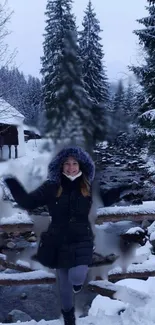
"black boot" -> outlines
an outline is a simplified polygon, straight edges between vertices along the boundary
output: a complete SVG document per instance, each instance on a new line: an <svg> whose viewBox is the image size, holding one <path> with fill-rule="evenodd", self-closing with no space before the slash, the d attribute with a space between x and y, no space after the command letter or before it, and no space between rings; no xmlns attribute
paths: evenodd
<svg viewBox="0 0 155 325"><path fill-rule="evenodd" d="M75 322L75 318L74 307L71 307L73 308L69 311L66 311L62 310L62 314L64 319L64 324L67 325L76 325Z"/></svg>
<svg viewBox="0 0 155 325"><path fill-rule="evenodd" d="M79 293L82 289L82 285L73 285L73 292L75 293Z"/></svg>

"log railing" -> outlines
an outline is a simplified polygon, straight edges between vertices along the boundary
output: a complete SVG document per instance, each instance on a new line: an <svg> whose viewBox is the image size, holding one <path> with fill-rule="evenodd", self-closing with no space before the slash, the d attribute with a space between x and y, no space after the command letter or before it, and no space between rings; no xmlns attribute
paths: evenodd
<svg viewBox="0 0 155 325"><path fill-rule="evenodd" d="M99 209L96 224L101 224L104 222L114 222L122 220L127 220L142 221L147 219L150 220L155 220L155 202L150 202L150 205L147 203L140 206L122 207L107 208ZM46 275L40 278L39 273L32 273L36 271L34 271L29 267L24 266L17 264L12 263L0 258L0 264L5 268L9 268L14 269L20 272L18 277L18 272L16 278L14 274L9 274L8 277L3 277L4 274L0 273L0 285L27 284L52 283L55 281L54 278ZM109 275L109 281L113 282L117 281L121 279L130 278L135 278L146 279L151 276L155 276L155 270L147 270L144 272L140 271L123 273L114 273ZM0 229L8 233L13 232L24 232L33 230L33 223L29 222L28 224L22 223L15 224L7 224L0 225ZM114 254L114 258L110 260L109 257L101 256L95 257L94 258L92 266L99 266L107 264L112 264L117 258ZM30 274L29 276L25 277L25 272ZM30 276L32 274L36 277Z"/></svg>
<svg viewBox="0 0 155 325"><path fill-rule="evenodd" d="M109 207L105 208L98 209L97 214L97 218L96 222L97 224L101 224L104 222L108 222L127 221L133 221L138 222L146 220L150 220L155 221L155 201L152 201L148 202L144 202L144 203L140 205L122 206Z"/></svg>

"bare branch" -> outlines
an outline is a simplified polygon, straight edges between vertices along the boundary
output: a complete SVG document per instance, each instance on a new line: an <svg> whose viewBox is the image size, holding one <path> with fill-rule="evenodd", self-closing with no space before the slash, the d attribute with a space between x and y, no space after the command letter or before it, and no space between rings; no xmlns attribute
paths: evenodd
<svg viewBox="0 0 155 325"><path fill-rule="evenodd" d="M0 3L0 61L2 65L2 62L5 62L5 64L8 64L8 62L11 62L10 59L14 58L15 52L14 50L12 55L8 54L8 44L6 43L6 39L8 35L10 35L11 32L8 30L7 26L10 21L13 11L10 11L7 6L8 4L7 0L6 0L2 3L4 4ZM3 64L4 66L4 63Z"/></svg>

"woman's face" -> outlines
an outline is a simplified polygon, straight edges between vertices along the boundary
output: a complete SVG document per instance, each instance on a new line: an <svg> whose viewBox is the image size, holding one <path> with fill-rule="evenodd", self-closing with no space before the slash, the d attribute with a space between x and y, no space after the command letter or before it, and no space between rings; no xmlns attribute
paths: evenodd
<svg viewBox="0 0 155 325"><path fill-rule="evenodd" d="M66 175L73 176L77 175L79 173L80 169L78 161L76 160L72 157L68 157L66 161L64 162L63 167L63 171Z"/></svg>

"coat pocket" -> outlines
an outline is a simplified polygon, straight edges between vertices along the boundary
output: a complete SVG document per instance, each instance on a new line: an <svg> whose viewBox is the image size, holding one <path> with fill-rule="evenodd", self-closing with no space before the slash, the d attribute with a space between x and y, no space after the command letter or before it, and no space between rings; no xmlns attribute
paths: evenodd
<svg viewBox="0 0 155 325"><path fill-rule="evenodd" d="M57 252L54 241L52 235L47 232L43 232L41 235L41 236L37 252L36 256L36 260L37 260L43 265L49 267L54 267L55 263L56 265Z"/></svg>
<svg viewBox="0 0 155 325"><path fill-rule="evenodd" d="M88 224L80 223L75 223L70 229L70 237L71 237L73 242L76 241L74 242L86 241L84 240L92 241L94 236L90 225L87 223Z"/></svg>

